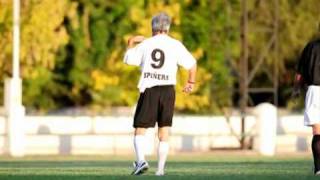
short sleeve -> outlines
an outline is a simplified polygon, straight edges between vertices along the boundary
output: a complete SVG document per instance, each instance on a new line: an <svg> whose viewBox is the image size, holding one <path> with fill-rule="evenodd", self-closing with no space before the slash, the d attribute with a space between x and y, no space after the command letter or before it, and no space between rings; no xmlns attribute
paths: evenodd
<svg viewBox="0 0 320 180"><path fill-rule="evenodd" d="M141 42L140 44L139 44L134 47L127 50L124 57L124 63L128 64L129 65L140 66L142 64L143 54L143 50Z"/></svg>
<svg viewBox="0 0 320 180"><path fill-rule="evenodd" d="M310 57L311 49L312 48L310 43L308 44L307 44L305 48L304 48L300 57L298 61L297 68L296 67L297 73L304 75L302 74L304 74L304 70L306 67L305 68L306 61L308 61Z"/></svg>
<svg viewBox="0 0 320 180"><path fill-rule="evenodd" d="M179 65L188 70L190 69L196 64L196 60L195 59L192 55L185 47L183 44L180 44L179 53L178 61L178 65Z"/></svg>

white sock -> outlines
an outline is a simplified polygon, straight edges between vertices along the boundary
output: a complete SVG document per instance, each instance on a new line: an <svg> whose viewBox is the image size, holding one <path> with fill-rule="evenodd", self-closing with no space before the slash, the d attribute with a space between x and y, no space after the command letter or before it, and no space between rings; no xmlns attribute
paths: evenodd
<svg viewBox="0 0 320 180"><path fill-rule="evenodd" d="M169 143L165 141L161 141L159 142L158 151L158 172L163 172L164 170L167 157L169 150Z"/></svg>
<svg viewBox="0 0 320 180"><path fill-rule="evenodd" d="M146 161L145 160L145 154L144 150L145 146L145 139L144 135L137 135L135 136L134 137L134 145L136 156L137 161L138 163Z"/></svg>

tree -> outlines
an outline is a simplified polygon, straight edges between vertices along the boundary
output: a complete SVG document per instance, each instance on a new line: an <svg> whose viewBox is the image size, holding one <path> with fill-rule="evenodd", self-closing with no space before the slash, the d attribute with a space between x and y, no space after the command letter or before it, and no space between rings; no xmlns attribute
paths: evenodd
<svg viewBox="0 0 320 180"><path fill-rule="evenodd" d="M140 74L138 68L126 66L122 61L127 41L130 36L139 34L150 37L151 33L150 21L153 15L161 11L167 12L173 19L170 35L182 41L197 59L199 69L195 93L187 96L181 90L187 78L187 72L180 69L178 76L176 109L180 112L205 113L219 113L223 107L238 107L233 97L236 93L237 79L239 70L238 65L240 57L239 27L240 13L240 0L168 0L164 1L144 0L115 0L111 1L99 0L66 0L62 1L44 0L23 0L21 5L21 75L24 80L23 103L28 107L43 110L49 110L71 106L83 106L101 110L106 107L117 106L134 106L138 97L138 93L136 85ZM279 100L283 106L293 107L293 103L289 99L290 90L296 60L306 42L315 37L316 25L319 21L317 0L304 1L300 0L279 0L279 55L273 51L269 53L265 65L272 68L275 58L280 71ZM261 52L269 40L271 34L256 31L259 26L273 27L272 1L253 0L248 2L249 28L249 64L250 68L254 66ZM0 77L11 75L12 33L12 1L0 0ZM264 69L257 71L257 77L252 81L252 85L259 87L266 86L269 82L264 81ZM3 79L0 79L0 101L3 96Z"/></svg>
<svg viewBox="0 0 320 180"><path fill-rule="evenodd" d="M279 14L278 43L278 54L274 46L270 46L268 53L266 55L266 60L263 66L271 69L275 62L279 72L279 100L280 106L287 106L291 107L299 104L301 108L302 103L298 104L293 104L290 98L293 78L295 71L296 62L304 45L310 40L315 37L317 30L317 25L320 17L318 11L318 7L314 5L317 4L316 0L306 1L292 1L288 0L284 1L279 0ZM274 5L275 1L265 1L256 0L252 1L248 1L249 27L249 54L250 66L252 67L256 64L257 60L272 37L272 29L274 26ZM262 68L257 72L256 79L253 80L252 85L258 87L264 87L271 84L265 79L268 79L264 70L266 68ZM269 27L269 30L261 29L262 25L264 27Z"/></svg>
<svg viewBox="0 0 320 180"><path fill-rule="evenodd" d="M12 57L11 54L12 50L12 46L9 45L12 44L12 33L11 35L12 27L12 1L0 0L0 47L1 51L0 56L0 77L6 77L11 74L9 74L11 61ZM4 88L3 79L0 79L0 95L4 94L3 86ZM0 101L3 102L3 96L0 96Z"/></svg>
<svg viewBox="0 0 320 180"><path fill-rule="evenodd" d="M204 94L208 99L208 106L200 111L211 112L220 112L222 107L227 107L232 105L233 86L234 78L231 72L234 67L233 62L239 57L238 32L238 21L239 13L237 15L239 3L236 1L228 1L218 0L216 1L187 1L183 4L182 21L181 29L183 36L183 41L197 54L199 61L199 65L205 69L206 74L210 75L209 81L204 83L203 87L199 91ZM203 78L204 74L199 74L199 78Z"/></svg>

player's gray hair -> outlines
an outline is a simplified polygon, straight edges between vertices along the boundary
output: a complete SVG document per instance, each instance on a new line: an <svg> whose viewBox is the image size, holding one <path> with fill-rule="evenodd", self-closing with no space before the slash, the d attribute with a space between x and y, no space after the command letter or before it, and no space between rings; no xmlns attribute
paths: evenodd
<svg viewBox="0 0 320 180"><path fill-rule="evenodd" d="M155 34L155 32L160 32L164 31L168 32L170 28L171 20L171 19L166 13L162 12L158 14L154 16L153 16L151 24L152 24L152 30Z"/></svg>

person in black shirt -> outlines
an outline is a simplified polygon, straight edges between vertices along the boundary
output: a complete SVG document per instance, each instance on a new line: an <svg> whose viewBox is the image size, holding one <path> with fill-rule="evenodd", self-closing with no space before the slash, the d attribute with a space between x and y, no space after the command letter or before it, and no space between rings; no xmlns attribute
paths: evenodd
<svg viewBox="0 0 320 180"><path fill-rule="evenodd" d="M314 163L314 174L320 176L320 38L308 43L305 47L298 62L297 71L294 82L294 90L293 94L299 94L301 88L307 85L307 92L305 97L305 101L304 124L307 126L311 126L313 131L313 137L311 146L313 155ZM320 23L319 25L319 35L320 33Z"/></svg>

